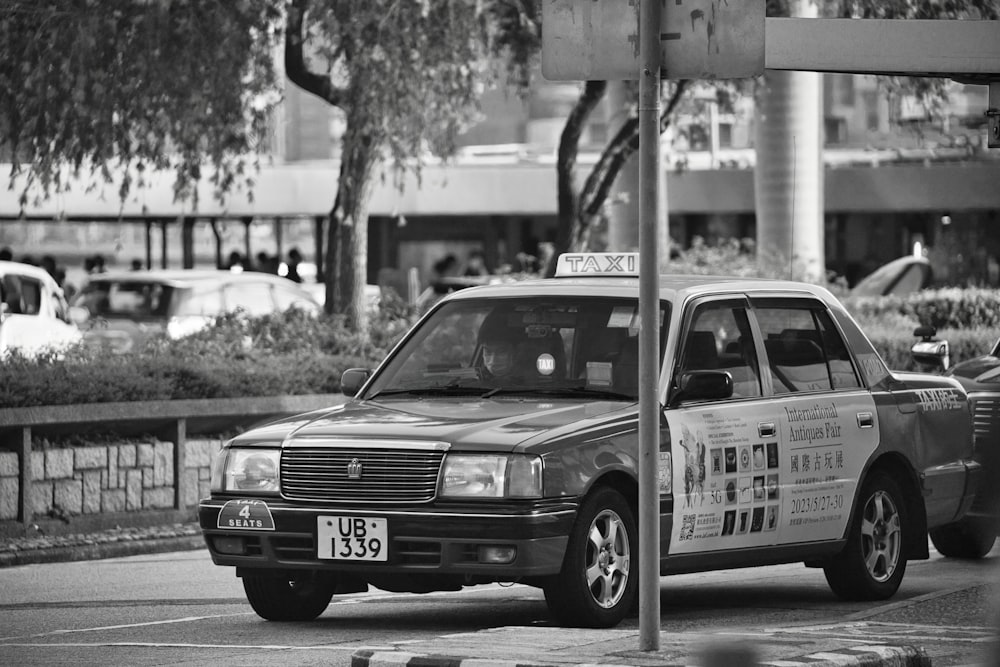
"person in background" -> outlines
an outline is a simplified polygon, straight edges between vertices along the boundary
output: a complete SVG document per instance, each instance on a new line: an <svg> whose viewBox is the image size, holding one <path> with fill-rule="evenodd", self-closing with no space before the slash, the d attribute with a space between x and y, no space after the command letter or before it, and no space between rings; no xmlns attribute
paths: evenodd
<svg viewBox="0 0 1000 667"><path fill-rule="evenodd" d="M479 250L474 250L468 256L465 270L463 276L485 276L489 274L487 269L483 252Z"/></svg>
<svg viewBox="0 0 1000 667"><path fill-rule="evenodd" d="M302 256L300 252L297 248L293 247L288 254L288 265L287 263L288 272L286 277L291 280L298 283L302 283L302 278L299 273L298 268L302 261Z"/></svg>

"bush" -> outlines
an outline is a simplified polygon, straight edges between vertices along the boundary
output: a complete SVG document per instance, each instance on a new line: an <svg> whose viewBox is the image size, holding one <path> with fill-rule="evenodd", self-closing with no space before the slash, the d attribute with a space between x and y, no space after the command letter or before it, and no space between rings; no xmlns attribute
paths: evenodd
<svg viewBox="0 0 1000 667"><path fill-rule="evenodd" d="M934 290L924 290L909 296L869 297L845 297L842 302L858 318L877 319L890 314L901 315L919 324L933 326L938 329L968 329L985 328L1000 329L1000 290L981 288L946 288Z"/></svg>
<svg viewBox="0 0 1000 667"><path fill-rule="evenodd" d="M388 308L373 317L370 340L345 332L342 318L329 316L314 317L299 311L250 319L239 315L223 317L202 331L178 341L162 336L153 339L140 348L123 355L81 346L61 355L44 355L30 360L14 353L0 364L0 408L152 400L291 395L339 392L341 372L350 367L374 367L412 322L410 313Z"/></svg>

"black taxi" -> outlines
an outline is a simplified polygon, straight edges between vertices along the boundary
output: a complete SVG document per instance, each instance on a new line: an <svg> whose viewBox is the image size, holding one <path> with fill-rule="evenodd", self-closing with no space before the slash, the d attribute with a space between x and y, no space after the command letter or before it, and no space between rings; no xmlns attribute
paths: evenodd
<svg viewBox="0 0 1000 667"><path fill-rule="evenodd" d="M637 597L639 291L636 254L562 254L556 277L465 289L445 297L420 319L376 369L343 372L344 404L263 425L226 442L214 466L211 496L200 501L200 525L215 564L235 567L252 608L266 620L309 620L323 613L333 595L368 590L430 592L490 582L517 582L541 588L554 621L573 626L611 627L635 609ZM658 391L661 435L658 462L661 575L797 561L821 569L834 594L849 600L889 599L900 586L908 560L928 557L927 530L959 521L971 504L979 465L974 461L970 413L965 391L952 377L891 371L849 314L826 289L804 283L737 278L663 275L659 280L660 353Z"/></svg>

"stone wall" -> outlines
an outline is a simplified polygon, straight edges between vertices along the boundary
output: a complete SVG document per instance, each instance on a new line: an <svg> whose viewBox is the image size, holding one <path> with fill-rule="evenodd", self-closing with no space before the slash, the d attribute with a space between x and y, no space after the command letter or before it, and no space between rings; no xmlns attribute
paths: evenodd
<svg viewBox="0 0 1000 667"><path fill-rule="evenodd" d="M159 441L66 447L54 447L42 440L33 444L31 455L31 486L28 499L33 516L64 518L78 516L176 508L178 475L174 468L174 442ZM184 498L180 499L182 507L196 507L200 498L208 496L212 461L222 445L223 440L190 438L184 442ZM18 453L0 451L0 521L17 521L20 487Z"/></svg>

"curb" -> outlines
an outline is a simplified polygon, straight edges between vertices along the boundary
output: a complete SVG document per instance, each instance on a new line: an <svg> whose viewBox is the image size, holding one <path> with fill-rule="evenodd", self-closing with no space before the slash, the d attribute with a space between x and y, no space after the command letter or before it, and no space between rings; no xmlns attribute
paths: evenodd
<svg viewBox="0 0 1000 667"><path fill-rule="evenodd" d="M0 553L0 568L11 567L32 564L41 564L99 559L175 551L195 550L205 548L204 540L200 533L195 535L187 535L157 538L148 538L66 546L8 551Z"/></svg>
<svg viewBox="0 0 1000 667"><path fill-rule="evenodd" d="M787 659L771 660L753 660L750 655L747 662L731 662L732 654L722 651L715 655L713 650L705 651L697 664L703 667L714 667L724 665L730 667L932 667L931 659L923 649L910 646L865 646L810 654ZM491 667L624 667L630 664L650 665L656 654L643 655L642 660L635 663L621 662L613 664L594 662L578 663L523 660L505 660L412 653L394 650L360 649L351 655L351 667L483 667L487 665ZM691 665L663 662L661 667L696 667Z"/></svg>

